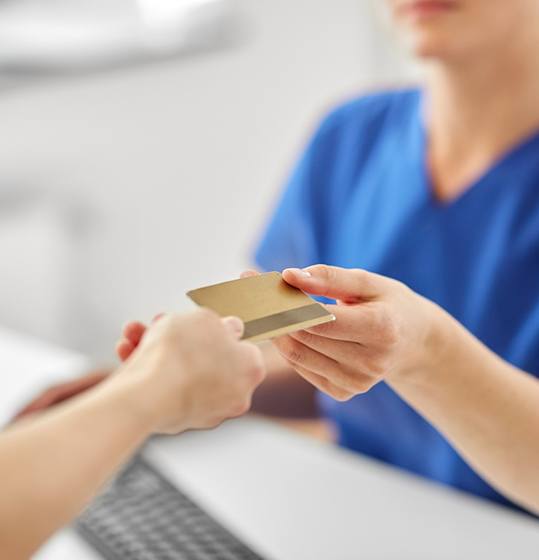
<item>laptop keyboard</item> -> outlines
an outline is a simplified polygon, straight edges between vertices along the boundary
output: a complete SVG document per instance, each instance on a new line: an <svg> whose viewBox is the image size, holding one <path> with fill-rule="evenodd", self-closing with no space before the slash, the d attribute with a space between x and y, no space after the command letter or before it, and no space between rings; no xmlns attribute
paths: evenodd
<svg viewBox="0 0 539 560"><path fill-rule="evenodd" d="M207 514L182 492L163 477L156 469L140 457L136 457L76 521L75 526L78 533L106 560L261 560L261 558Z"/></svg>

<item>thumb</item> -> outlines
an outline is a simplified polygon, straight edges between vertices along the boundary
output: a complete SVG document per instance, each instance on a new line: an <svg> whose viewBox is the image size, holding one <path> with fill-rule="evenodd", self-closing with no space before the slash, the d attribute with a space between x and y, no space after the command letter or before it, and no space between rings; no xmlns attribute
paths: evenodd
<svg viewBox="0 0 539 560"><path fill-rule="evenodd" d="M244 330L244 324L242 320L237 317L230 316L232 317L226 317L221 320L226 329L235 339L239 339L243 336Z"/></svg>
<svg viewBox="0 0 539 560"><path fill-rule="evenodd" d="M371 273L361 269L347 269L323 265L317 265L302 269L287 269L283 271L283 279L293 286L313 295L322 296L348 303L362 301L366 299L375 299L384 292L387 279L379 275Z"/></svg>

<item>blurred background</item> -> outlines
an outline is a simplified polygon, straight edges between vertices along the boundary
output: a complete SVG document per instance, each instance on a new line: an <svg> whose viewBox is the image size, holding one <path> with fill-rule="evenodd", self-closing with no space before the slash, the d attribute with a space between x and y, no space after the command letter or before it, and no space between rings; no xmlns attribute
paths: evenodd
<svg viewBox="0 0 539 560"><path fill-rule="evenodd" d="M413 81L414 71L396 50L376 0L0 0L0 323L88 354L96 360L109 360L121 325L129 318L148 320L157 311L191 308L183 293L194 287L235 277L250 263L250 252L290 169L318 119L332 105L363 90Z"/></svg>

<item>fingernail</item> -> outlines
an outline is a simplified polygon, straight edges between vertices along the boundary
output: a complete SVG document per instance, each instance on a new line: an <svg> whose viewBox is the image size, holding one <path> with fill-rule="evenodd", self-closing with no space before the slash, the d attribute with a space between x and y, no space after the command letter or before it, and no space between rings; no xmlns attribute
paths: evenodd
<svg viewBox="0 0 539 560"><path fill-rule="evenodd" d="M312 274L308 271L303 269L295 268L290 268L285 270L293 273L294 275L299 276L306 278L308 278L312 276Z"/></svg>
<svg viewBox="0 0 539 560"><path fill-rule="evenodd" d="M242 320L237 317L227 317L223 319L223 323L228 330L233 334L239 337L243 334L244 330L244 324Z"/></svg>

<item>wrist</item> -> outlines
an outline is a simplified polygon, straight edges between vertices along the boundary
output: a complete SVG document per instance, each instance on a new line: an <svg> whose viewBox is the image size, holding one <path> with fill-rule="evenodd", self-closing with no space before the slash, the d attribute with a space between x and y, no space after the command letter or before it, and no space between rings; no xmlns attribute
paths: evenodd
<svg viewBox="0 0 539 560"><path fill-rule="evenodd" d="M452 316L436 304L425 298L421 298L426 311L421 319L424 325L424 331L419 343L414 350L412 359L409 366L405 368L395 381L399 384L406 383L417 385L429 385L437 382L438 377L443 374L445 367L456 353L458 346L459 325Z"/></svg>
<svg viewBox="0 0 539 560"><path fill-rule="evenodd" d="M134 360L121 368L116 375L118 382L122 384L131 409L136 414L144 421L152 433L167 433L171 431L171 425L173 433L180 433L190 428L188 415L189 410L188 385L183 381L187 378L182 374L181 367L178 365L173 373L174 382L172 386L166 375L159 375L166 371L166 365L162 365L157 361L146 361Z"/></svg>
<svg viewBox="0 0 539 560"><path fill-rule="evenodd" d="M120 395L121 404L129 414L131 414L138 421L141 428L150 435L157 432L162 419L162 408L159 400L156 395L156 391L154 386L155 380L152 380L145 370L138 367L134 364L126 364L119 369L110 379L110 388L115 391Z"/></svg>
<svg viewBox="0 0 539 560"><path fill-rule="evenodd" d="M154 433L159 421L157 407L151 405L152 400L149 394L146 382L137 372L131 371L131 367L118 371L110 380L110 389L118 394L119 403L124 409L125 412L135 419L140 429L150 435Z"/></svg>

